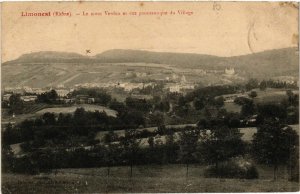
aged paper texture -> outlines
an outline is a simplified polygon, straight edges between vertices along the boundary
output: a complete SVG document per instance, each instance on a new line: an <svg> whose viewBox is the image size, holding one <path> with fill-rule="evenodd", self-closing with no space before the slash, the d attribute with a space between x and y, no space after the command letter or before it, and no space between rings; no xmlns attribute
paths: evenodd
<svg viewBox="0 0 300 194"><path fill-rule="evenodd" d="M290 192L299 191L299 17L299 4L295 2L97 2L77 1L73 2L5 2L1 4L1 152L2 177L1 188L3 193L132 193L191 192L195 193L216 192Z"/></svg>

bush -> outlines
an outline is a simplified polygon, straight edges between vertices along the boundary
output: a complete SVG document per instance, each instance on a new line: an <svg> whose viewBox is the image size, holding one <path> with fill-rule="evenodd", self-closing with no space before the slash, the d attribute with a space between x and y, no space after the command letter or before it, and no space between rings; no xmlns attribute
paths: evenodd
<svg viewBox="0 0 300 194"><path fill-rule="evenodd" d="M240 157L239 157L232 159L232 160L221 163L218 167L214 166L210 166L205 170L204 175L206 177L228 178L232 178L249 179L254 179L259 177L258 172L255 166L250 162Z"/></svg>
<svg viewBox="0 0 300 194"><path fill-rule="evenodd" d="M32 159L28 156L23 156L25 157L18 158L14 160L14 165L12 169L13 172L15 173L32 174L38 174L39 172L39 170L37 164L31 160Z"/></svg>

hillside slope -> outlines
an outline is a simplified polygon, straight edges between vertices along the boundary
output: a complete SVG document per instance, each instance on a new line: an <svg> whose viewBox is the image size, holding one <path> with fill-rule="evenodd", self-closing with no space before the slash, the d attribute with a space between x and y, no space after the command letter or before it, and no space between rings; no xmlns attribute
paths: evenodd
<svg viewBox="0 0 300 194"><path fill-rule="evenodd" d="M298 52L295 48L284 48L286 49L271 50L247 55L230 57L222 57L198 54L153 52L137 50L123 50L119 49L113 50L109 50L91 57L73 53L47 51L25 54L14 60L2 64L2 85L5 87L26 86L39 87L54 86L60 84L71 86L81 83L94 83L114 81L131 80L125 75L127 71L142 72L147 73L150 79L164 79L172 73L175 73L179 75L184 74L188 80L193 80L193 82L201 82L205 84L232 82L249 78L267 79L280 76L290 76L294 79L299 77L298 73L299 69ZM224 73L224 69L229 67L235 68L237 78L222 77L220 73L209 73L205 75L200 75L196 69L203 70L217 70ZM152 67L154 63L156 68Z"/></svg>

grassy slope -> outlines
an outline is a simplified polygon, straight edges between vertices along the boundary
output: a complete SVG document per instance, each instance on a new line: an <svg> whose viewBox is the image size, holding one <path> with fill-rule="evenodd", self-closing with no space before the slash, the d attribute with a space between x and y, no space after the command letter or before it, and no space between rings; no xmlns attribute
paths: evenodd
<svg viewBox="0 0 300 194"><path fill-rule="evenodd" d="M2 115L1 122L7 124L8 122L15 123L19 123L25 120L26 119L34 119L42 115L47 112L56 113L54 114L62 113L66 113L64 114L70 113L74 113L77 107L78 108L82 107L87 111L95 111L97 110L101 112L104 111L110 116L116 117L117 112L116 111L103 106L91 104L82 104L70 106L64 106L56 105L58 106L43 104L36 104L25 107L24 114L16 115L14 118L7 113L8 109L7 111L6 109L4 114L2 110Z"/></svg>
<svg viewBox="0 0 300 194"><path fill-rule="evenodd" d="M256 104L265 103L279 103L283 100L287 99L286 91L289 89L285 89L267 88L266 90L262 91L260 89L256 88L256 89L252 90L257 92L257 97L256 97L253 99ZM236 104L233 102L226 103L225 101L224 106L224 108L229 112L240 112L241 110L241 106ZM296 90L293 90L291 91L295 94L296 94L300 93ZM249 91L248 93L250 93Z"/></svg>
<svg viewBox="0 0 300 194"><path fill-rule="evenodd" d="M67 169L59 170L56 175L52 174L41 176L18 175L6 174L2 175L2 193L10 193L72 193L76 192L83 193L90 193L95 192L99 193L108 192L197 192L256 192L295 191L299 190L298 183L287 181L287 176L286 169L282 167L279 170L279 178L276 182L272 180L273 173L271 167L261 166L258 167L260 178L255 180L231 179L203 178L203 173L204 167L191 165L189 172L189 176L186 180L185 173L185 165L166 165L164 166L136 166L133 170L133 178L129 177L130 167L115 167L111 169L111 173L108 179L106 175L106 168L76 169Z"/></svg>
<svg viewBox="0 0 300 194"><path fill-rule="evenodd" d="M258 89L253 90L257 92L257 97L254 98L254 102L259 103L275 103L280 102L285 99L287 99L286 90L288 89L280 89L272 88L268 88L264 91L262 91ZM297 94L299 93L298 90L293 90L291 91L295 94Z"/></svg>

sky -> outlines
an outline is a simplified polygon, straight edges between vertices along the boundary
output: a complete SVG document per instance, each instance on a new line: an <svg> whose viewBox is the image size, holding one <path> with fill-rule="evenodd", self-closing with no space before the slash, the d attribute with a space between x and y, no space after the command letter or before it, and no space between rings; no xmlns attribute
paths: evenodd
<svg viewBox="0 0 300 194"><path fill-rule="evenodd" d="M234 56L248 54L267 50L298 46L298 9L295 4L284 4L277 2L225 2L219 3L207 2L89 2L4 2L1 7L2 17L2 62L15 59L23 54L40 51L56 51L73 52L85 54L87 49L92 51L89 55L94 55L110 49L136 49L153 51L195 53L222 56ZM22 12L26 13L52 12L57 12L70 12L72 17L64 16L37 17L31 16L21 16ZM167 15L138 15L138 13L167 11ZM194 13L191 15L178 15L178 10ZM121 15L105 15L104 11L113 12L119 12ZM103 16L91 16L91 13L99 13ZM136 12L137 15L130 15L130 12ZM83 16L83 12L88 13L88 16ZM175 13L171 15L171 11Z"/></svg>

